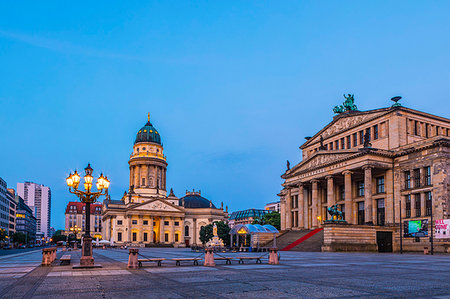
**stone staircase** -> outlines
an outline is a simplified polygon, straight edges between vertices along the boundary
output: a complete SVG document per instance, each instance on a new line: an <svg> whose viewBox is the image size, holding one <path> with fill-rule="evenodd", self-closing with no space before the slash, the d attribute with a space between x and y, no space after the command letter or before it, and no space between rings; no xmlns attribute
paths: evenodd
<svg viewBox="0 0 450 299"><path fill-rule="evenodd" d="M320 252L323 244L324 244L324 234L323 230L315 232L315 230L292 230L281 233L281 235L277 237L276 244L279 250L299 251L310 252ZM290 248L285 248L301 239L304 238L299 244ZM267 247L273 247L273 240L265 245Z"/></svg>

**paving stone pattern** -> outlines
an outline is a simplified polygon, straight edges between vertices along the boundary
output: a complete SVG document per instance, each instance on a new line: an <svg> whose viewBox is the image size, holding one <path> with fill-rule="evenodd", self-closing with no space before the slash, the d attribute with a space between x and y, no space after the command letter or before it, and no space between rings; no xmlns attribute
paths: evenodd
<svg viewBox="0 0 450 299"><path fill-rule="evenodd" d="M106 250L96 249L94 255L96 263L102 264L102 268L85 270L59 265L58 260L50 267L41 267L41 250L20 254L0 257L0 298L193 298L390 298L394 297L413 298L425 297L450 298L450 255L428 256L413 254L330 253L310 252L281 252L281 265L268 265L265 257L262 264L256 264L253 260L241 265L234 261L232 265L226 265L224 261L218 261L216 267L193 266L189 261L179 266L175 266L175 261L164 261L162 267L157 267L155 262L146 264L140 270L127 270L128 250L110 249ZM144 257L163 257L168 259L179 257L195 257L201 254L187 249L155 248L144 248L139 250ZM263 253L221 253L227 256L239 256L244 255L259 256ZM81 251L63 252L72 255L72 261L78 262ZM58 258L64 253L59 251Z"/></svg>

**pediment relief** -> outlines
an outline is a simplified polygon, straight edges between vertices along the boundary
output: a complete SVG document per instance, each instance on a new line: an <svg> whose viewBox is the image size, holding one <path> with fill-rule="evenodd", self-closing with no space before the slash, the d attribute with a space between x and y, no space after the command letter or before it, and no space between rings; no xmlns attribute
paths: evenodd
<svg viewBox="0 0 450 299"><path fill-rule="evenodd" d="M317 135L317 136L310 140L309 145L314 143L319 142L321 136L325 139L328 137L355 126L361 123L368 121L377 117L384 113L384 111L374 113L362 114L357 115L339 118L335 123L330 123L332 124Z"/></svg>
<svg viewBox="0 0 450 299"><path fill-rule="evenodd" d="M303 162L295 169L294 174L313 168L314 168L326 165L342 159L344 159L351 156L355 154L356 153L334 153L332 154L318 154Z"/></svg>
<svg viewBox="0 0 450 299"><path fill-rule="evenodd" d="M148 202L145 202L141 204L140 204L130 208L133 209L144 210L159 211L169 211L178 212L182 211L182 207L177 207L169 203L159 199L155 199Z"/></svg>

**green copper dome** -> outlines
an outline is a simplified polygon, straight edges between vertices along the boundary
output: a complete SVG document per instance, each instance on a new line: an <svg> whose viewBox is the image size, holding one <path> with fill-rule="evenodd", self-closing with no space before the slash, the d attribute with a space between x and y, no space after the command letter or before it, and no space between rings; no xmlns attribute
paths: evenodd
<svg viewBox="0 0 450 299"><path fill-rule="evenodd" d="M137 143L144 142L149 142L156 143L162 145L161 140L161 138L159 133L152 125L149 120L138 132L136 137L135 144Z"/></svg>

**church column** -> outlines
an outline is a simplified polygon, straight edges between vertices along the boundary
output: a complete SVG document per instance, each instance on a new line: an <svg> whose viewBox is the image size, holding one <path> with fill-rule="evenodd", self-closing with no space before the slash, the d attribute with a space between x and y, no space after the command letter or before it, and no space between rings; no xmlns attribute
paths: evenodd
<svg viewBox="0 0 450 299"><path fill-rule="evenodd" d="M345 187L344 186L345 194L345 217L348 224L354 224L353 213L352 192L352 176L351 178L352 172L350 171L344 171L343 173L344 177L344 181Z"/></svg>
<svg viewBox="0 0 450 299"><path fill-rule="evenodd" d="M141 178L141 165L140 165L136 168L138 169L138 173L137 178L138 176L138 182L137 186L140 187L141 187L142 183Z"/></svg>
<svg viewBox="0 0 450 299"><path fill-rule="evenodd" d="M299 183L298 192L298 227L300 228L304 228L304 219L303 215L304 209L304 188L302 183Z"/></svg>
<svg viewBox="0 0 450 299"><path fill-rule="evenodd" d="M364 166L366 167L363 167L364 171L364 198L365 218L365 222L369 224L373 224L372 214L373 216L372 207L372 167L368 166Z"/></svg>
<svg viewBox="0 0 450 299"><path fill-rule="evenodd" d="M281 221L281 225L280 223L281 229L282 230L286 230L286 200L283 198L281 198L280 203Z"/></svg>
<svg viewBox="0 0 450 299"><path fill-rule="evenodd" d="M309 191L307 190L303 187L303 214L304 228L308 229L309 227L309 206Z"/></svg>
<svg viewBox="0 0 450 299"><path fill-rule="evenodd" d="M179 243L181 244L185 244L185 221L183 217L181 218L180 219L180 236Z"/></svg>
<svg viewBox="0 0 450 299"><path fill-rule="evenodd" d="M132 238L131 239L132 223L131 215L127 215L127 222L128 222L127 226L128 230L127 235L127 241L130 242L131 242Z"/></svg>
<svg viewBox="0 0 450 299"><path fill-rule="evenodd" d="M193 218L193 241L192 243L196 245L197 243L197 219L195 218Z"/></svg>
<svg viewBox="0 0 450 299"><path fill-rule="evenodd" d="M154 237L154 226L153 224L154 220L153 216L150 216L150 227L149 242L152 243L153 243Z"/></svg>
<svg viewBox="0 0 450 299"><path fill-rule="evenodd" d="M162 181L163 189L166 190L166 168L163 168L163 176Z"/></svg>
<svg viewBox="0 0 450 299"><path fill-rule="evenodd" d="M171 236L169 240L171 243L175 243L175 217L171 217Z"/></svg>
<svg viewBox="0 0 450 299"><path fill-rule="evenodd" d="M129 168L130 172L129 170L130 175L130 179L129 183L130 182L129 184L130 186L134 184L134 166L129 165L131 166Z"/></svg>
<svg viewBox="0 0 450 299"><path fill-rule="evenodd" d="M143 242L144 241L143 238L143 215L139 215L138 218L139 216L138 223L138 239L136 239L140 242Z"/></svg>
<svg viewBox="0 0 450 299"><path fill-rule="evenodd" d="M161 243L165 243L165 217L163 216L159 217L161 218L160 223L160 241Z"/></svg>
<svg viewBox="0 0 450 299"><path fill-rule="evenodd" d="M134 187L137 188L139 187L139 168L138 166L134 166Z"/></svg>
<svg viewBox="0 0 450 299"><path fill-rule="evenodd" d="M318 182L319 181L315 180L310 181L312 182L312 226L313 228L317 228L318 226L318 222L317 218L318 214L318 200L319 202L318 193Z"/></svg>
<svg viewBox="0 0 450 299"><path fill-rule="evenodd" d="M151 187L150 184L150 166L148 163L146 166L147 170L146 175L146 185L147 187Z"/></svg>
<svg viewBox="0 0 450 299"><path fill-rule="evenodd" d="M286 229L291 229L292 227L292 204L291 189L288 189L287 191L286 204Z"/></svg>

